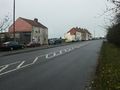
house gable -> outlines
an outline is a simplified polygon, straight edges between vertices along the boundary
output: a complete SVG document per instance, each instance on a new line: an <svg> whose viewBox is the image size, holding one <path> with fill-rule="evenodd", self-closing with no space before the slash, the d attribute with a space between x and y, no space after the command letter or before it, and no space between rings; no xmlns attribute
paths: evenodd
<svg viewBox="0 0 120 90"><path fill-rule="evenodd" d="M18 18L15 23L15 32L31 32L32 30L32 25L28 23L20 18ZM13 32L13 26L12 24L9 28L9 32Z"/></svg>
<svg viewBox="0 0 120 90"><path fill-rule="evenodd" d="M77 31L75 28L73 28L66 33L70 33L70 35L75 35Z"/></svg>

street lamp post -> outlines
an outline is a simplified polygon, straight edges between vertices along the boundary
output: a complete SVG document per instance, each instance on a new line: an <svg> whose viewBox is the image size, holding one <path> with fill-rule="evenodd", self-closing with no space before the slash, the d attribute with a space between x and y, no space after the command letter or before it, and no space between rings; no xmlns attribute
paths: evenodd
<svg viewBox="0 0 120 90"><path fill-rule="evenodd" d="M13 2L13 35L14 41L16 41L15 34L15 0Z"/></svg>

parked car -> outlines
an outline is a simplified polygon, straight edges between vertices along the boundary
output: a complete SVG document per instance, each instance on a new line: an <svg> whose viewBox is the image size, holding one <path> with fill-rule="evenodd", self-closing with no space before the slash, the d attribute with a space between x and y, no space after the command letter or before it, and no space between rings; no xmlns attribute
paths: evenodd
<svg viewBox="0 0 120 90"><path fill-rule="evenodd" d="M48 39L48 44L50 45L54 45L55 41L52 39Z"/></svg>
<svg viewBox="0 0 120 90"><path fill-rule="evenodd" d="M62 39L57 38L53 38L48 40L49 45L61 44L62 43Z"/></svg>
<svg viewBox="0 0 120 90"><path fill-rule="evenodd" d="M18 42L14 41L10 41L3 43L1 46L1 50L9 50L22 49L25 47L23 44L19 44Z"/></svg>
<svg viewBox="0 0 120 90"><path fill-rule="evenodd" d="M61 44L62 43L62 39L56 38L55 40L55 44Z"/></svg>
<svg viewBox="0 0 120 90"><path fill-rule="evenodd" d="M27 47L35 47L40 46L40 43L30 42L31 43L27 44Z"/></svg>

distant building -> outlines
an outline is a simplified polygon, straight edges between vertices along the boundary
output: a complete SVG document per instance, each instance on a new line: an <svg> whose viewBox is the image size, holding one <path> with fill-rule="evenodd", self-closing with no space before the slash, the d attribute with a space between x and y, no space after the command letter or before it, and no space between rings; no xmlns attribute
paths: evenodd
<svg viewBox="0 0 120 90"><path fill-rule="evenodd" d="M72 29L68 31L65 35L65 38L67 42L75 41L80 40L81 40L81 31L80 33L77 29L76 31L76 28L72 28Z"/></svg>
<svg viewBox="0 0 120 90"><path fill-rule="evenodd" d="M16 41L19 41L17 42L28 44L26 43L33 42L40 43L41 45L46 44L48 44L48 28L40 23L40 21L39 23L37 18L36 18L33 20L22 18L20 17L16 20L15 25L15 35ZM10 38L13 38L13 31L14 33L13 29L13 25L12 24L9 28Z"/></svg>
<svg viewBox="0 0 120 90"><path fill-rule="evenodd" d="M76 27L77 28L73 28L68 31L65 35L66 36L64 36L67 42L76 41L81 41L90 40L92 38L91 34L87 29L83 29Z"/></svg>

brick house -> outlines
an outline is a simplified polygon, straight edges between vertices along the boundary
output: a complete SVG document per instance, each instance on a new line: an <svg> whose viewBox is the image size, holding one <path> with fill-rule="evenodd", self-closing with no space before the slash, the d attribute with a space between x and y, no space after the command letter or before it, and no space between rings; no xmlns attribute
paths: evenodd
<svg viewBox="0 0 120 90"><path fill-rule="evenodd" d="M33 42L40 43L41 45L48 44L48 28L40 23L40 21L39 23L37 18L36 18L33 20L27 19L20 17L15 21L15 35L16 41L19 41L17 42L28 44L26 43ZM9 28L8 32L10 33L10 38L13 38L13 31L14 33L13 29L13 25L12 24Z"/></svg>

